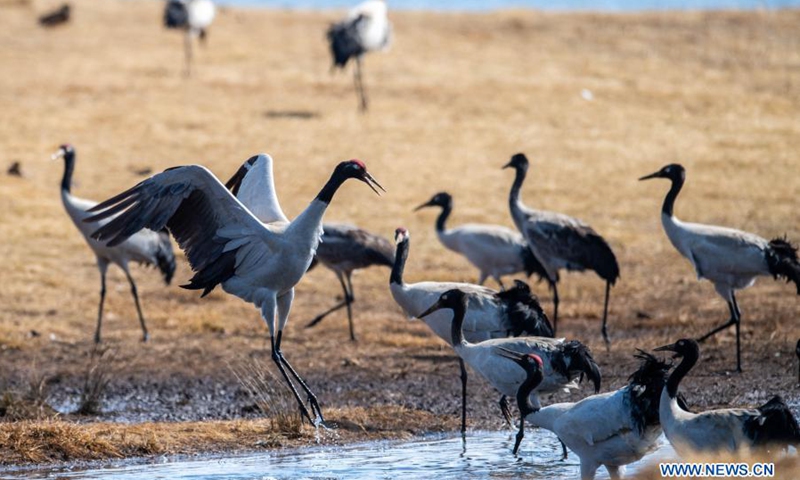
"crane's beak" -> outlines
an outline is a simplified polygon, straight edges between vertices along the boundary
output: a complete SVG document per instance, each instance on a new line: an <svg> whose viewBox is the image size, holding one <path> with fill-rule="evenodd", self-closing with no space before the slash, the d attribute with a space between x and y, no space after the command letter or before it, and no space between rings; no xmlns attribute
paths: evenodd
<svg viewBox="0 0 800 480"><path fill-rule="evenodd" d="M653 173L639 178L638 180L641 181L656 178L662 178L663 176L660 171Z"/></svg>
<svg viewBox="0 0 800 480"><path fill-rule="evenodd" d="M51 160L57 160L65 156L65 151L63 148L59 148L58 151L51 155Z"/></svg>
<svg viewBox="0 0 800 480"><path fill-rule="evenodd" d="M379 196L382 194L374 187L377 187L385 193L386 191L378 182L372 175L365 171L364 171L363 175L360 179L365 183Z"/></svg>
<svg viewBox="0 0 800 480"><path fill-rule="evenodd" d="M676 358L680 356L681 356L677 351L677 349L676 344L668 344L670 345L665 345L654 349L652 350L657 352L664 351L668 351L675 352L675 355L672 356L672 358Z"/></svg>
<svg viewBox="0 0 800 480"><path fill-rule="evenodd" d="M413 211L418 211L422 209L427 207L434 206L434 204L432 200L427 202L426 202L416 207Z"/></svg>
<svg viewBox="0 0 800 480"><path fill-rule="evenodd" d="M513 167L512 162L513 161L510 161L502 167L502 169L511 168Z"/></svg>
<svg viewBox="0 0 800 480"><path fill-rule="evenodd" d="M444 308L444 307L440 298L436 303L435 303L429 308L419 315L417 317L421 319L440 309Z"/></svg>
<svg viewBox="0 0 800 480"><path fill-rule="evenodd" d="M509 359L522 366L523 362L524 355L520 353L506 348L501 346L495 347L495 351L498 355Z"/></svg>

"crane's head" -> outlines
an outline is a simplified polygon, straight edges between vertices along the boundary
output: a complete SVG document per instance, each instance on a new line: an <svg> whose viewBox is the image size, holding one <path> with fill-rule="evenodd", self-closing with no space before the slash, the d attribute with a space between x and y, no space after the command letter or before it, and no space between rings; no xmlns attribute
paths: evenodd
<svg viewBox="0 0 800 480"><path fill-rule="evenodd" d="M418 318L423 318L438 310L445 309L455 310L459 308L466 310L468 298L466 293L458 289L452 289L442 293L436 303L435 303L429 308L418 316Z"/></svg>
<svg viewBox="0 0 800 480"><path fill-rule="evenodd" d="M395 231L395 243L398 244L405 242L410 238L410 234L406 228L404 227L398 227Z"/></svg>
<svg viewBox="0 0 800 480"><path fill-rule="evenodd" d="M450 208L452 205L452 198L450 194L446 192L441 192L436 194L427 202L420 205L413 210L417 211L424 208L437 206L443 208Z"/></svg>
<svg viewBox="0 0 800 480"><path fill-rule="evenodd" d="M513 155L508 163L502 167L503 169L508 168L513 168L519 170L527 171L529 165L529 161L524 153L518 153Z"/></svg>
<svg viewBox="0 0 800 480"><path fill-rule="evenodd" d="M639 178L640 181L656 178L666 178L672 181L681 181L685 180L685 168L679 164L670 164L665 166L657 172Z"/></svg>
<svg viewBox="0 0 800 480"><path fill-rule="evenodd" d="M502 357L510 359L522 367L526 372L531 373L539 371L543 369L543 362L540 356L532 353L524 354L508 349L502 346L497 346L495 349L495 353Z"/></svg>
<svg viewBox="0 0 800 480"><path fill-rule="evenodd" d="M65 156L74 154L74 149L72 145L68 144L62 144L59 148L51 157L52 160L56 160L65 157Z"/></svg>
<svg viewBox="0 0 800 480"><path fill-rule="evenodd" d="M674 352L673 358L679 358L691 355L695 357L699 356L699 345L694 339L681 339L672 344L659 347L654 349L654 351L669 351Z"/></svg>
<svg viewBox="0 0 800 480"><path fill-rule="evenodd" d="M354 178L366 183L376 194L381 195L379 189L385 193L385 190L367 171L365 164L356 158L351 160L342 162L335 168L335 174L342 177L344 179Z"/></svg>

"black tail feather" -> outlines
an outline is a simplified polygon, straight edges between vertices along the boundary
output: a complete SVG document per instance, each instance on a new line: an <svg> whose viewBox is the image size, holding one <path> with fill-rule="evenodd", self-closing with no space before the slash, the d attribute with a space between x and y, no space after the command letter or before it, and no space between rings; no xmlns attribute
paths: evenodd
<svg viewBox="0 0 800 480"><path fill-rule="evenodd" d="M176 263L174 253L169 238L169 233L167 229L163 229L162 231L158 232L159 236L159 247L156 251L156 255L157 265L163 276L165 282L168 286L172 279L176 269Z"/></svg>
<svg viewBox="0 0 800 480"><path fill-rule="evenodd" d="M631 389L631 413L633 422L641 435L646 427L660 424L659 415L660 398L667 379L671 364L661 360L644 351L637 349L638 353L633 356L641 361L640 368L629 377L629 385Z"/></svg>
<svg viewBox="0 0 800 480"><path fill-rule="evenodd" d="M795 417L780 396L775 396L769 402L758 408L760 415L746 420L744 427L746 435L753 440L753 445L757 447L767 447L771 445L787 446L786 445L800 446L800 428Z"/></svg>
<svg viewBox="0 0 800 480"><path fill-rule="evenodd" d="M552 327L536 296L531 292L530 288L526 283L516 279L513 288L497 293L497 297L505 304L508 318L512 327L510 331L511 335L516 337L524 334L528 336L536 336L552 338L554 335Z"/></svg>
<svg viewBox="0 0 800 480"><path fill-rule="evenodd" d="M595 388L595 393L599 393L602 379L599 367L593 358L591 352L588 347L576 340L564 343L562 352L565 359L569 359L569 364L564 366L569 378L573 378L573 373L580 373L581 382L585 374L593 383Z"/></svg>
<svg viewBox="0 0 800 480"><path fill-rule="evenodd" d="M334 66L344 68L350 59L362 55L365 51L359 40L358 30L365 17L359 16L355 20L343 22L331 25L327 33L334 62Z"/></svg>
<svg viewBox="0 0 800 480"><path fill-rule="evenodd" d="M785 237L781 238L779 237L770 241L767 251L767 261L769 270L775 279L783 278L788 282L794 282L796 286L798 295L800 295L800 263L798 260L798 248L792 245Z"/></svg>
<svg viewBox="0 0 800 480"><path fill-rule="evenodd" d="M548 279L548 274L543 266L535 256L529 246L526 245L522 247L521 254L522 257L526 275L529 277L535 273L539 281Z"/></svg>

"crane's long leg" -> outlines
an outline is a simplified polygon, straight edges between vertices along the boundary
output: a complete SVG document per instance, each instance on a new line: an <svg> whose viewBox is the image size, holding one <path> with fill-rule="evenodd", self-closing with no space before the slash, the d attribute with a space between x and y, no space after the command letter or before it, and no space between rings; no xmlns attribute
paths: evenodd
<svg viewBox="0 0 800 480"><path fill-rule="evenodd" d="M362 73L362 63L361 56L356 56L355 78L356 90L359 95L360 99L360 110L363 112L367 112L368 104L366 92L363 82Z"/></svg>
<svg viewBox="0 0 800 480"><path fill-rule="evenodd" d="M518 452L521 442L524 437L524 428L525 420L524 416L520 413L520 422L519 429L516 435L515 445L513 449L513 453L515 456Z"/></svg>
<svg viewBox="0 0 800 480"><path fill-rule="evenodd" d="M501 291L505 291L506 289L504 284L499 276L495 276L494 278L500 287Z"/></svg>
<svg viewBox="0 0 800 480"><path fill-rule="evenodd" d="M348 289L340 272L336 271L337 278L338 278L342 287L344 294L343 300L324 312L315 317L313 320L306 325L306 328L310 328L314 326L320 322L328 315L346 306L347 304L348 293Z"/></svg>
<svg viewBox="0 0 800 480"><path fill-rule="evenodd" d="M271 357L297 401L300 409L301 417L307 418L312 425L314 421L285 369L283 365L279 346L281 330L278 330L278 334L277 341L274 333L275 329L276 301L274 297L270 298L266 298L261 308L262 312L262 317L267 324L270 331L271 353Z"/></svg>
<svg viewBox="0 0 800 480"><path fill-rule="evenodd" d="M559 299L557 287L557 281L548 280L550 284L550 288L552 289L553 293L553 302L554 306L553 321L553 333L555 337L557 331L558 313Z"/></svg>
<svg viewBox="0 0 800 480"><path fill-rule="evenodd" d="M345 298L348 318L350 335L351 341L356 341L356 337L355 337L353 320L352 315L352 304L355 300L351 277L352 272L348 271L345 278L346 282L345 291Z"/></svg>
<svg viewBox="0 0 800 480"><path fill-rule="evenodd" d="M466 432L466 416L467 394L467 382L468 376L464 361L460 356L459 361L461 377L462 391L461 428L462 434Z"/></svg>
<svg viewBox="0 0 800 480"><path fill-rule="evenodd" d="M142 341L147 342L149 338L149 334L146 326L145 319L142 312L138 295L136 284L127 267L126 264L123 269L130 284L131 288L131 292L134 299L137 312L139 320L142 330L143 334Z"/></svg>
<svg viewBox="0 0 800 480"><path fill-rule="evenodd" d="M733 302L729 300L728 304L731 316L729 320L723 324L715 328L706 334L702 336L697 339L698 342L703 342L710 337L723 330L731 326L735 325L736 321L736 308Z"/></svg>
<svg viewBox="0 0 800 480"><path fill-rule="evenodd" d="M731 297L736 320L735 326L736 336L737 360L737 371L741 373L742 372L741 363L741 344L740 337L741 315L735 295L733 291L731 293Z"/></svg>
<svg viewBox="0 0 800 480"><path fill-rule="evenodd" d="M610 342L607 330L607 321L609 301L610 293L611 283L607 281L606 286L604 308L603 318L601 331L603 338L605 342L607 351L610 351Z"/></svg>
<svg viewBox="0 0 800 480"><path fill-rule="evenodd" d="M277 298L278 330L273 351L278 353L277 355L281 362L289 371L305 392L312 411L317 418L312 424L317 425L321 424L324 426L325 422L316 396L284 356L280 347L282 336L282 331L288 319L289 313L294 296L294 289Z"/></svg>
<svg viewBox="0 0 800 480"><path fill-rule="evenodd" d="M559 438L559 441L561 445L562 449L562 456L561 461L566 461L564 460L568 459L568 451L566 446L563 441Z"/></svg>
<svg viewBox="0 0 800 480"><path fill-rule="evenodd" d="M191 76L192 49L192 34L190 29L186 29L184 37L185 63L185 76L187 77Z"/></svg>
<svg viewBox="0 0 800 480"><path fill-rule="evenodd" d="M101 283L100 298L99 302L97 324L94 338L94 342L98 345L101 341L101 332L104 303L106 292L106 275L108 267L108 263L106 260L98 258L97 263L101 278Z"/></svg>

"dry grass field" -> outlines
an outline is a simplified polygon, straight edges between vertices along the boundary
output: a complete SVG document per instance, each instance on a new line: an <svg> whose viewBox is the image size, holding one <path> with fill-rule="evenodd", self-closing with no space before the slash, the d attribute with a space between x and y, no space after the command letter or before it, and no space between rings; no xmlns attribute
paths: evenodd
<svg viewBox="0 0 800 480"><path fill-rule="evenodd" d="M264 150L275 158L276 183L283 208L291 218L306 206L340 160L359 157L389 192L379 199L363 185L349 182L334 199L325 220L351 222L390 237L401 224L413 233L406 278L474 281L477 275L463 259L442 249L434 234L434 213L410 211L437 191L448 190L456 198L452 223L483 222L511 225L506 198L513 174L500 168L514 152L525 151L533 163L522 195L529 205L567 213L590 222L609 242L620 260L622 279L613 290L609 324L613 347L606 354L599 332L604 284L592 274L566 274L562 282L560 333L589 343L604 371L604 388L619 388L632 368L634 347L649 349L684 336L698 336L727 318L727 308L708 282L700 282L664 236L658 215L667 182L638 183L636 179L674 161L686 165L689 179L675 210L682 219L726 225L772 237L784 234L800 242L800 29L800 11L633 14L557 14L520 11L477 14L393 12L396 40L391 51L366 58L366 81L372 104L368 115L359 114L350 74L331 74L324 31L339 14L221 8L191 78L182 77L182 35L161 28L161 2L73 0L74 22L48 31L35 25L36 13L58 2L0 3L0 279L0 387L9 406L35 397L62 410L72 410L90 368L99 283L93 257L62 208L58 188L64 164L48 159L60 143L71 142L78 150L74 194L101 201L143 179L136 171L200 162L225 179L250 155ZM47 404L16 409L34 422L0 422L0 464L313 443L310 427L261 444L253 439L272 430L247 404L252 404L235 373L269 364L265 326L253 307L218 290L205 299L177 287L191 276L181 255L173 286L165 288L154 270L134 269L152 339L143 345L125 277L112 266L106 305L104 374L107 384L101 415L49 417ZM333 274L319 267L300 282L284 344L286 355L315 388L329 416L356 433L342 439L456 428L458 377L452 353L419 322L407 322L389 296L387 269L362 272L355 276L357 343L348 342L345 312L333 315L311 331L301 327L341 292ZM760 403L776 392L795 402L800 398L794 345L800 335L800 302L793 287L764 278L738 296L743 312L744 374L735 374L733 330L704 344L701 362L685 383L686 396L694 407ZM477 378L470 384L472 426L501 428L494 392ZM59 433L108 441L91 455L37 441ZM411 426L384 421L388 412L402 412ZM19 160L24 177L5 176L6 167ZM551 311L546 286L533 285Z"/></svg>

